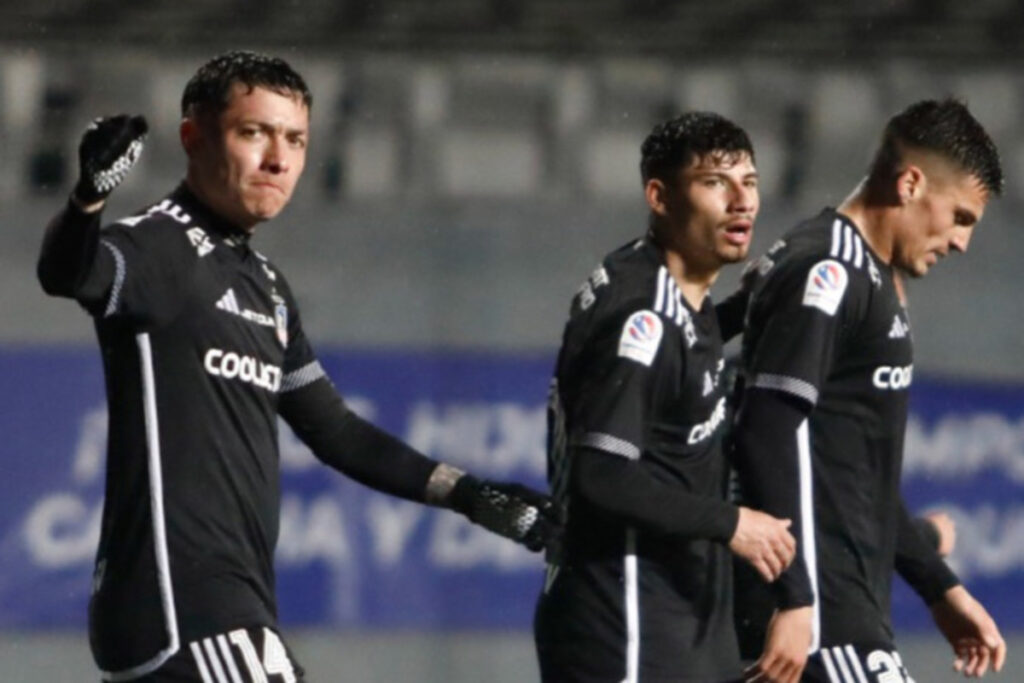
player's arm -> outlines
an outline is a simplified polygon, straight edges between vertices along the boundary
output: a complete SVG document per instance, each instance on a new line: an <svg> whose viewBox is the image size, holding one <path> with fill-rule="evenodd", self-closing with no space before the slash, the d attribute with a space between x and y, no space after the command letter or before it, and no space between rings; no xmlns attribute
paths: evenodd
<svg viewBox="0 0 1024 683"><path fill-rule="evenodd" d="M562 510L548 497L519 484L482 481L454 467L433 460L350 411L313 354L295 313L290 317L284 376L281 381L278 411L295 433L322 462L373 489L409 500L452 509L494 532L521 543L533 551L559 542L562 530Z"/></svg>
<svg viewBox="0 0 1024 683"><path fill-rule="evenodd" d="M942 559L935 544L919 531L914 519L910 517L901 496L899 504L895 563L895 568L900 575L915 591L927 605L931 605L942 598L948 589L960 584L959 579Z"/></svg>
<svg viewBox="0 0 1024 683"><path fill-rule="evenodd" d="M941 557L945 558L953 552L956 544L956 523L947 512L933 511L913 519L914 526L938 552Z"/></svg>
<svg viewBox="0 0 1024 683"><path fill-rule="evenodd" d="M52 220L46 231L36 272L44 291L52 295L76 298L89 308L101 304L115 279L117 272L117 260L111 252L100 247L100 215L107 196L125 177L140 156L147 127L143 117L122 115L94 121L84 134L79 147L80 176L66 207Z"/></svg>
<svg viewBox="0 0 1024 683"><path fill-rule="evenodd" d="M793 540L786 529L788 523L748 509L740 509L718 496L697 494L659 479L651 463L642 457L652 417L676 378L683 375L676 364L682 359L681 338L672 322L663 320L651 311L625 303L621 310L597 317L587 342L591 349L588 366L579 370L586 383L577 393L570 444L570 485L575 494L604 512L651 534L688 538L705 538L729 544L732 550L752 563L767 581L773 580L792 558Z"/></svg>
<svg viewBox="0 0 1024 683"><path fill-rule="evenodd" d="M911 520L913 526L917 533L932 547L940 552L940 557L949 554L941 552L940 548L943 542L941 533L937 525L932 522L929 517L916 517Z"/></svg>
<svg viewBox="0 0 1024 683"><path fill-rule="evenodd" d="M819 389L828 375L843 327L855 322L859 310L858 295L843 264L834 261L792 261L778 264L755 291L746 338L746 381L734 431L735 462L745 497L755 506L775 516L792 519L798 554L774 586L778 610L769 625L764 652L748 673L752 680L796 680L802 671L813 639L813 611L816 600L812 570L816 563L814 540L811 458L807 420L817 404Z"/></svg>
<svg viewBox="0 0 1024 683"><path fill-rule="evenodd" d="M618 454L595 448L573 448L571 456L576 464L572 472L574 490L595 507L637 528L656 535L688 539L703 538L728 544L731 550L751 564L765 581L774 581L789 564L795 552L795 542L788 530L790 520L780 520L760 511L734 505L717 497L696 495L681 488L663 483L654 476L646 462L628 459Z"/></svg>
<svg viewBox="0 0 1024 683"><path fill-rule="evenodd" d="M950 644L955 654L954 668L969 677L982 677L990 668L997 672L1001 670L1006 657L1007 647L998 627L985 608L971 595L941 558L936 547L919 532L915 519L911 518L901 498L899 509L895 566L900 574L929 607L936 625Z"/></svg>

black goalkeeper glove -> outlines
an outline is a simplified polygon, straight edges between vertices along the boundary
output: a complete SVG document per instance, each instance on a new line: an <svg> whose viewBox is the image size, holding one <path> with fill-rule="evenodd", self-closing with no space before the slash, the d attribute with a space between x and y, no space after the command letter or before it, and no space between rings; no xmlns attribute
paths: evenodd
<svg viewBox="0 0 1024 683"><path fill-rule="evenodd" d="M451 507L476 523L493 532L516 541L533 551L556 547L561 541L565 516L562 507L549 497L519 484L481 481L470 475L463 475L458 479L450 495Z"/></svg>
<svg viewBox="0 0 1024 683"><path fill-rule="evenodd" d="M96 118L84 133L79 146L80 175L73 194L80 204L88 205L103 200L123 181L140 157L148 126L143 116L131 116L123 114L107 118Z"/></svg>

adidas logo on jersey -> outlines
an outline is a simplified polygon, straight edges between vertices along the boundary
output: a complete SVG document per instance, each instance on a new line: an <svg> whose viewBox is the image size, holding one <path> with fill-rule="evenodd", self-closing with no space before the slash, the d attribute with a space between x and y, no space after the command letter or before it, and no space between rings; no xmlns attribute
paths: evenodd
<svg viewBox="0 0 1024 683"><path fill-rule="evenodd" d="M216 308L235 314L240 314L240 310L238 306L237 301L233 289L229 288L221 298L216 303Z"/></svg>
<svg viewBox="0 0 1024 683"><path fill-rule="evenodd" d="M908 324L903 322L897 314L894 318L892 326L888 335L889 339L900 339L904 338L909 334L910 328Z"/></svg>
<svg viewBox="0 0 1024 683"><path fill-rule="evenodd" d="M215 304L216 308L241 317L251 322L268 327L275 327L275 320L269 315L248 309L241 309L238 304L233 288L229 288L221 298Z"/></svg>

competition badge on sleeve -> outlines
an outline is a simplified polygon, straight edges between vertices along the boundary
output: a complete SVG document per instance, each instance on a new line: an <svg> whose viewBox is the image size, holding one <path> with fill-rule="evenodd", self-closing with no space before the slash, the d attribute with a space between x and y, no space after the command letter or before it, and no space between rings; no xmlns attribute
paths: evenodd
<svg viewBox="0 0 1024 683"><path fill-rule="evenodd" d="M288 312L285 300L275 293L272 297L275 303L274 316L277 337L283 347L287 347L288 339Z"/></svg>
<svg viewBox="0 0 1024 683"><path fill-rule="evenodd" d="M839 262L829 259L817 263L810 269L804 293L803 305L818 308L831 316L835 314L844 295L848 282L848 276L846 270Z"/></svg>
<svg viewBox="0 0 1024 683"><path fill-rule="evenodd" d="M618 355L638 362L647 366L651 365L656 355L663 333L663 327L660 318L651 311L643 310L635 313L627 320L621 335L618 350Z"/></svg>

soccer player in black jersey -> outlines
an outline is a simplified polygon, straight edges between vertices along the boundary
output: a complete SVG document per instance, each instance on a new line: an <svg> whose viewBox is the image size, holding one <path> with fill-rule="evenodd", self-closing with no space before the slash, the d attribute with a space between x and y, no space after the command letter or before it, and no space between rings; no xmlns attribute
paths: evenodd
<svg viewBox="0 0 1024 683"><path fill-rule="evenodd" d="M867 178L837 210L827 209L791 230L762 257L750 301L743 347L743 392L736 425L736 461L746 501L773 514L791 518L798 543L796 560L773 587L776 611L769 624L763 654L748 673L749 681L827 681L831 683L882 683L911 681L894 646L889 611L892 574L894 567L930 607L935 621L956 652L956 667L969 675L983 675L989 667L1001 669L1006 647L988 612L974 600L910 521L899 488L909 388L913 379L912 332L901 285L902 276L920 277L951 251L964 251L990 197L1000 193L1002 178L997 150L982 127L959 101L918 102L889 121Z"/></svg>
<svg viewBox="0 0 1024 683"><path fill-rule="evenodd" d="M641 172L650 217L648 234L609 254L574 296L550 393L548 467L553 494L569 506L563 552L549 555L549 568L534 624L542 680L552 683L592 682L737 681L741 671L732 623L730 550L749 562L770 582L790 563L795 542L787 529L789 522L726 502L728 468L721 448L726 416L722 340L740 330L746 297L742 292L716 308L707 295L722 266L742 260L747 253L759 200L753 149L744 130L711 113L688 113L656 127L642 146Z"/></svg>
<svg viewBox="0 0 1024 683"><path fill-rule="evenodd" d="M89 613L91 648L104 680L294 683L303 677L277 632L272 559L278 535L280 494L276 419L279 414L321 461L371 487L400 497L455 509L486 528L538 549L558 537L559 513L547 498L518 485L482 482L447 465L436 463L351 413L332 385L304 334L295 300L282 271L249 244L256 225L277 215L288 202L303 170L309 136L310 92L300 76L281 60L244 51L218 56L200 68L184 89L180 135L188 161L185 179L171 194L140 212L100 229L100 211L109 192L124 178L140 154L146 123L141 117L121 116L99 120L84 134L80 147L81 176L68 204L48 228L38 266L39 280L49 294L75 298L94 318L103 360L110 417L105 503Z"/></svg>

